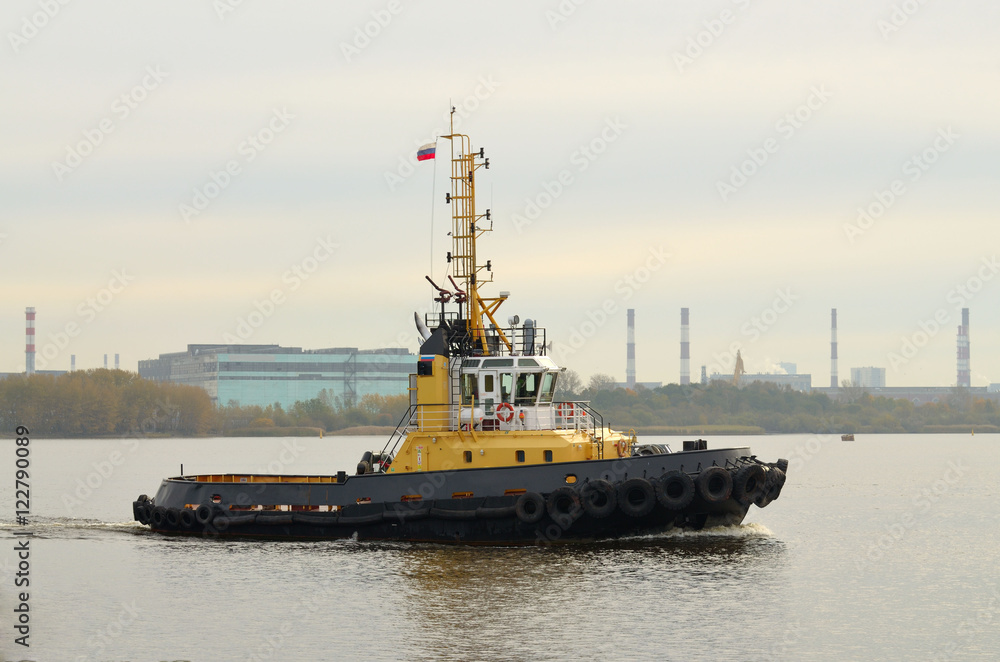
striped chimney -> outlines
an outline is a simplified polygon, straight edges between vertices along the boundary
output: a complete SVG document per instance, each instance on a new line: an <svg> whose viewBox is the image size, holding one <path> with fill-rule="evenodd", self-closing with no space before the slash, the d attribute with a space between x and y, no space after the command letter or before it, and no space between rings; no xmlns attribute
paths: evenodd
<svg viewBox="0 0 1000 662"><path fill-rule="evenodd" d="M958 327L957 348L957 387L971 388L970 355L969 320L969 308L962 308L962 324Z"/></svg>
<svg viewBox="0 0 1000 662"><path fill-rule="evenodd" d="M680 370L680 385L690 385L690 361L689 338L689 308L681 308L681 328L680 357L681 361Z"/></svg>
<svg viewBox="0 0 1000 662"><path fill-rule="evenodd" d="M35 318L36 314L34 306L25 308L26 320L26 374L30 376L35 373Z"/></svg>
<svg viewBox="0 0 1000 662"><path fill-rule="evenodd" d="M838 388L838 367L837 314L836 308L833 308L831 314L831 380L830 384L831 388Z"/></svg>
<svg viewBox="0 0 1000 662"><path fill-rule="evenodd" d="M635 359L635 313L634 309L627 309L627 356L626 379L626 386L631 389L635 387L636 382Z"/></svg>

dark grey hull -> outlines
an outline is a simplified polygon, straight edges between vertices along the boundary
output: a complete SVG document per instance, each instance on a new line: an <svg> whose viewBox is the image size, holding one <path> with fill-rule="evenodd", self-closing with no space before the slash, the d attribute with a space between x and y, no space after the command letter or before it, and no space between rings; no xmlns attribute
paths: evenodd
<svg viewBox="0 0 1000 662"><path fill-rule="evenodd" d="M272 482L238 483L200 482L188 477L164 479L154 499L133 502L134 517L157 532L186 535L306 539L356 538L362 540L422 541L473 544L528 544L654 534L679 527L692 529L741 523L751 505L765 506L779 495L788 463L764 464L749 455L749 448L731 448L568 463L401 474L369 474L345 477L344 482ZM331 505L340 507L335 513L308 509ZM290 506L291 510L269 510L275 505Z"/></svg>

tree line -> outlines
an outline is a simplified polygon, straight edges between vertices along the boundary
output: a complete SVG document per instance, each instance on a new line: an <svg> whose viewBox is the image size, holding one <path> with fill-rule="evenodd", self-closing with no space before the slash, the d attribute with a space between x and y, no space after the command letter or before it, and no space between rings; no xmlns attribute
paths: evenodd
<svg viewBox="0 0 1000 662"><path fill-rule="evenodd" d="M356 402L347 402L325 390L316 397L284 408L279 404L242 406L234 401L216 408L203 388L141 379L136 372L97 369L57 375L16 375L0 380L0 431L11 432L20 424L29 428L33 435L67 437L165 435L188 436L238 434L271 429L275 432L297 428L331 431L370 426L393 427L401 420L409 405L408 396L365 395ZM556 396L556 401L588 401L612 428L664 434L707 427L729 426L772 433L892 433L978 430L983 432L1000 431L1000 407L991 400L976 399L964 389L955 389L944 401L916 406L911 401L875 397L858 387L844 387L839 398L759 382L738 386L721 382L683 386L672 384L654 389L616 387L614 380L606 375L594 375L585 387L577 374L569 370L563 373Z"/></svg>
<svg viewBox="0 0 1000 662"><path fill-rule="evenodd" d="M407 395L393 396L365 395L356 403L344 403L324 390L314 399L297 402L286 411L278 404L265 406L241 406L234 402L221 407L214 406L207 392L199 387L142 379L137 373L120 370L92 369L53 376L45 374L16 375L0 380L0 430L10 432L20 425L27 427L34 436L63 437L128 436L162 435L167 436L219 435L250 428L308 427L331 431L356 426L395 426L407 409Z"/></svg>
<svg viewBox="0 0 1000 662"><path fill-rule="evenodd" d="M579 377L566 370L564 389L556 399L589 401L603 415L605 422L616 428L668 432L667 428L691 428L720 425L754 427L768 433L907 433L979 430L985 432L1000 431L1000 407L992 400L975 398L966 389L955 389L940 402L917 405L908 400L874 396L861 387L845 384L837 399L815 392L798 392L789 387L759 382L737 385L725 382L685 385L672 384L653 389L616 387L613 379L606 375L593 375L585 388Z"/></svg>

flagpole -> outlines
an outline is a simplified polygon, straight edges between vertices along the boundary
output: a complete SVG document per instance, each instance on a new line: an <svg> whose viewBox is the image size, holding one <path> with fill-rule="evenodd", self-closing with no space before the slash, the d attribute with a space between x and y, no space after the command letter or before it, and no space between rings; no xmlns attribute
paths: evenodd
<svg viewBox="0 0 1000 662"><path fill-rule="evenodd" d="M434 234L434 203L436 192L436 165L437 161L436 156L436 147L437 137L435 137L435 154L432 179L431 213L430 238L430 274L432 279L434 278L434 274L433 270L434 266L433 252Z"/></svg>

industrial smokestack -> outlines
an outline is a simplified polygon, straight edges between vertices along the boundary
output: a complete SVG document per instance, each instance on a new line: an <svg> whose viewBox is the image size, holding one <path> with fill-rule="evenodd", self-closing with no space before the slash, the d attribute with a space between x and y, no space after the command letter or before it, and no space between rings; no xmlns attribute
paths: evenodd
<svg viewBox="0 0 1000 662"><path fill-rule="evenodd" d="M76 370L76 358L75 354L71 356L71 364L70 371L73 372Z"/></svg>
<svg viewBox="0 0 1000 662"><path fill-rule="evenodd" d="M627 353L626 384L627 388L633 389L636 383L635 360L635 337L634 333L635 320L634 309L627 309Z"/></svg>
<svg viewBox="0 0 1000 662"><path fill-rule="evenodd" d="M108 355L104 353L103 358L103 365L104 369L108 369Z"/></svg>
<svg viewBox="0 0 1000 662"><path fill-rule="evenodd" d="M831 314L831 380L830 384L831 388L838 388L838 377L837 324L837 309L833 308Z"/></svg>
<svg viewBox="0 0 1000 662"><path fill-rule="evenodd" d="M35 307L28 307L25 309L26 319L26 375L30 376L35 373Z"/></svg>
<svg viewBox="0 0 1000 662"><path fill-rule="evenodd" d="M970 355L969 322L969 308L962 308L962 324L958 327L957 346L957 387L971 388Z"/></svg>
<svg viewBox="0 0 1000 662"><path fill-rule="evenodd" d="M689 339L689 308L681 308L681 326L680 385L690 385L690 362Z"/></svg>
<svg viewBox="0 0 1000 662"><path fill-rule="evenodd" d="M114 357L114 364L115 370L119 370L120 361L119 360L119 355L117 352Z"/></svg>

